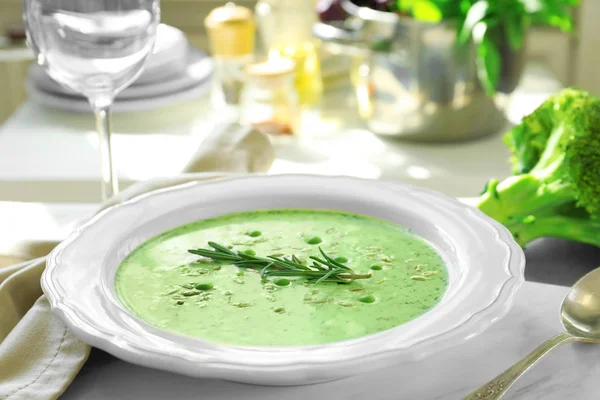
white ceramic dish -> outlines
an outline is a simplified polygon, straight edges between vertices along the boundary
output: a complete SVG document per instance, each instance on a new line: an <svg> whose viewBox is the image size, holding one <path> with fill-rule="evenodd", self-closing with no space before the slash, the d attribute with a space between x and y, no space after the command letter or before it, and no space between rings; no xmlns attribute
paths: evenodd
<svg viewBox="0 0 600 400"><path fill-rule="evenodd" d="M508 312L515 293L523 282L524 254L506 229L480 212L437 192L401 184L352 178L301 175L239 177L209 182L195 182L153 192L105 210L72 234L50 254L41 284L54 311L74 333L88 343L129 362L192 376L220 378L249 383L277 385L306 384L347 377L400 362L414 361L451 347L480 333ZM215 345L199 339L186 337L159 330L134 317L117 301L113 287L115 273L121 261L139 244L168 229L189 222L234 212L272 208L319 208L343 210L378 217L408 227L434 245L446 261L449 271L449 287L438 305L422 316L401 326L369 336L325 345L268 348Z"/></svg>
<svg viewBox="0 0 600 400"><path fill-rule="evenodd" d="M122 113L152 110L167 106L173 104L194 100L206 95L210 89L210 84L203 82L199 84L174 93L169 93L162 96L123 100L116 100L111 107L111 113ZM90 113L91 109L88 102L83 99L67 96L55 95L42 91L26 82L26 88L31 99L37 103L50 108L79 113Z"/></svg>
<svg viewBox="0 0 600 400"><path fill-rule="evenodd" d="M183 32L171 26L160 24L157 31L157 37L153 51L145 63L141 75L127 88L122 92L136 92L136 87L152 85L158 82L170 81L186 73L186 68L200 57L208 57L205 53L195 48L191 48ZM62 86L53 80L42 67L35 63L30 66L28 73L28 80L43 91L65 95L80 96L79 94ZM125 96L134 97L128 94Z"/></svg>
<svg viewBox="0 0 600 400"><path fill-rule="evenodd" d="M112 108L112 112L125 112L146 110L156 108L176 102L192 99L204 94L209 90L214 67L213 60L200 50L192 50L189 54L189 58L187 66L182 73L169 79L145 85L130 86L118 95ZM33 100L43 105L68 111L89 112L89 104L84 97L68 89L64 88L49 78L42 68L35 64L30 67L26 88Z"/></svg>
<svg viewBox="0 0 600 400"><path fill-rule="evenodd" d="M159 24L155 44L152 53L145 64L143 72L133 85L150 83L158 80L167 79L171 76L177 74L185 69L189 47L188 41L184 33L175 27L164 24Z"/></svg>
<svg viewBox="0 0 600 400"><path fill-rule="evenodd" d="M209 82L214 68L212 60L207 54L199 50L193 49L187 55L183 70L172 76L143 84L133 84L125 89L117 96L116 101L162 96L171 93L181 91L204 82ZM39 91L45 92L50 95L57 95L63 97L71 97L80 100L86 100L81 94L62 86L50 78L41 66L36 64L32 64L29 70L28 83L34 86Z"/></svg>

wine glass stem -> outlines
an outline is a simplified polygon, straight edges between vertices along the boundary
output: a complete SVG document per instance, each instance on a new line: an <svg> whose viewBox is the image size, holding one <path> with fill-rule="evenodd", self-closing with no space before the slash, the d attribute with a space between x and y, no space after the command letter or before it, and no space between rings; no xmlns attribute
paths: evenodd
<svg viewBox="0 0 600 400"><path fill-rule="evenodd" d="M101 167L102 176L101 189L102 200L106 201L118 193L118 179L116 175L113 163L111 142L110 119L110 110L109 106L104 106L102 107L94 107L96 119L97 130L99 134L100 143Z"/></svg>

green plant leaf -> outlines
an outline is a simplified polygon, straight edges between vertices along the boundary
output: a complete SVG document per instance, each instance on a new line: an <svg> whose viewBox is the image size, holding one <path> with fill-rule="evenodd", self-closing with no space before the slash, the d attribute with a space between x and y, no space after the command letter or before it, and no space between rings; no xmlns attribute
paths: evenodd
<svg viewBox="0 0 600 400"><path fill-rule="evenodd" d="M547 23L550 25L558 28L565 32L571 32L573 29L573 23L570 15L550 15L547 19Z"/></svg>
<svg viewBox="0 0 600 400"><path fill-rule="evenodd" d="M416 2L420 1L418 0L397 0L396 5L397 9L401 11L407 12L411 12Z"/></svg>
<svg viewBox="0 0 600 400"><path fill-rule="evenodd" d="M466 15L471 7L472 3L471 0L461 0L460 5L460 10L461 14Z"/></svg>
<svg viewBox="0 0 600 400"><path fill-rule="evenodd" d="M500 53L493 42L488 39L484 39L483 43L479 45L477 49L478 69L479 78L487 94L491 96L496 92L496 88L500 79Z"/></svg>
<svg viewBox="0 0 600 400"><path fill-rule="evenodd" d="M476 58L477 70L479 79L487 94L490 95L494 95L500 78L501 66L501 57L497 46L487 35L487 26L484 33L477 32L477 33L481 35L481 40L476 44L477 50ZM477 31L477 27L475 27L474 32ZM483 27L478 30L483 30ZM482 21L480 24L484 24Z"/></svg>
<svg viewBox="0 0 600 400"><path fill-rule="evenodd" d="M533 13L539 12L543 9L543 5L541 0L521 0L522 3L525 9L526 13L532 14Z"/></svg>
<svg viewBox="0 0 600 400"><path fill-rule="evenodd" d="M489 27L487 22L485 22L481 21L476 24L475 25L472 30L472 36L473 42L477 45L481 44L483 41L487 33Z"/></svg>
<svg viewBox="0 0 600 400"><path fill-rule="evenodd" d="M519 14L513 14L505 20L506 36L511 49L515 51L519 50L522 46L524 40L525 30L525 23L523 15Z"/></svg>
<svg viewBox="0 0 600 400"><path fill-rule="evenodd" d="M547 25L559 28L560 29L565 32L571 32L573 29L573 21L571 13L571 8L580 4L579 0L521 0L525 8L526 12L531 18L533 24L540 25Z"/></svg>
<svg viewBox="0 0 600 400"><path fill-rule="evenodd" d="M443 15L441 9L436 5L434 1L426 0L418 0L414 5L412 9L412 13L414 18L421 21L430 22L439 22L443 19Z"/></svg>
<svg viewBox="0 0 600 400"><path fill-rule="evenodd" d="M468 43L475 25L484 19L488 13L489 5L488 0L481 0L476 3L470 7L468 11L460 33L459 32L458 42L462 44Z"/></svg>

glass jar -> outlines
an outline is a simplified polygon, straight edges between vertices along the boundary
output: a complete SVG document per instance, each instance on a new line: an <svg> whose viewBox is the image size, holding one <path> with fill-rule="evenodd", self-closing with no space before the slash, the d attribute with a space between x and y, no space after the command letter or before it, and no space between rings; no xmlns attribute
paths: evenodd
<svg viewBox="0 0 600 400"><path fill-rule="evenodd" d="M252 11L245 7L237 5L231 1L223 6L215 8L205 19L205 26L207 30L213 58L215 63L215 70L213 76L213 86L211 94L212 103L216 106L238 107L239 101L245 78L244 69L253 59L255 32L255 23Z"/></svg>
<svg viewBox="0 0 600 400"><path fill-rule="evenodd" d="M269 55L274 54L292 59L296 65L295 85L298 95L300 105L312 108L318 106L322 93L323 88L320 63L316 42L312 35L312 29L317 20L317 16L313 0L259 0L255 8L257 28L262 43Z"/></svg>
<svg viewBox="0 0 600 400"><path fill-rule="evenodd" d="M295 73L294 74L295 64L292 59L281 57L271 57L266 62L250 64L246 67L247 80L241 95L240 123L251 125L263 133L274 135L291 135L298 132L299 122L298 99L294 83Z"/></svg>

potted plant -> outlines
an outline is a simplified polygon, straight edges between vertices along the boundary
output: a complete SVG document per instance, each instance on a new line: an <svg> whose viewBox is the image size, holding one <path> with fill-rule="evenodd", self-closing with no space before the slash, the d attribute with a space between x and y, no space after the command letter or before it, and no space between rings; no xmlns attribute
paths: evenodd
<svg viewBox="0 0 600 400"><path fill-rule="evenodd" d="M493 95L496 91L511 92L518 82L520 71L512 69L508 63L503 63L504 56L511 52L519 52L523 49L527 29L533 25L553 26L565 32L573 31L572 8L579 5L580 0L352 0L354 5L380 11L395 13L404 17L408 16L418 21L433 23L440 23L444 21L451 21L455 24L457 45L468 46L471 42L475 47L477 71L481 83L488 95ZM344 9L342 0L320 0L317 6L322 21L326 22L344 19L347 14ZM501 80L503 74L507 79Z"/></svg>

